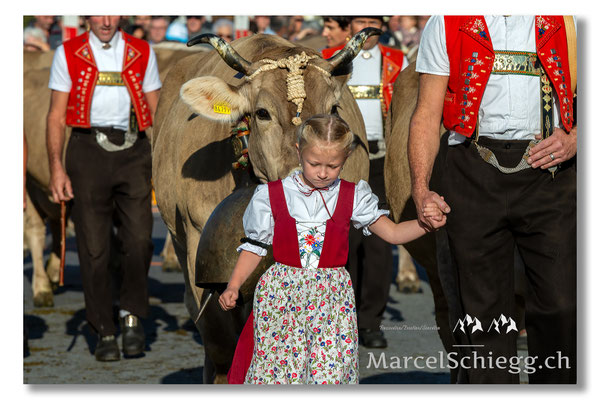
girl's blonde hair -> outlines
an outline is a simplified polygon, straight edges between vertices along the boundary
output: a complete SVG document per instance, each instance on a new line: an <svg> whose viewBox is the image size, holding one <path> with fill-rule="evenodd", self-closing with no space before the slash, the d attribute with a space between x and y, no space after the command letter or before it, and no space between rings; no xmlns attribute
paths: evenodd
<svg viewBox="0 0 600 400"><path fill-rule="evenodd" d="M321 141L330 144L339 145L348 156L356 146L355 138L348 125L343 119L336 115L332 114L318 114L309 118L300 125L297 131L297 141L300 153L306 145L312 145L317 141Z"/></svg>

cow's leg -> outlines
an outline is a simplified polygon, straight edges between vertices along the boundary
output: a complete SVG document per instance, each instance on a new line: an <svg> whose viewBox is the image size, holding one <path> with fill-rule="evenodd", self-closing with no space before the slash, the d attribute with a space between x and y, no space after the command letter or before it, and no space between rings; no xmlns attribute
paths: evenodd
<svg viewBox="0 0 600 400"><path fill-rule="evenodd" d="M25 218L24 235L31 251L33 269L32 286L34 307L52 307L54 304L51 284L45 271L43 257L46 231L43 219L31 200L29 194L27 194L27 205L25 213Z"/></svg>
<svg viewBox="0 0 600 400"><path fill-rule="evenodd" d="M217 292L211 299L206 308L202 317L198 319L199 310L208 293L195 285L195 277L196 253L200 239L201 233L190 223L186 232L187 236L186 244L187 248L186 265L182 265L186 284L185 288L184 301L191 316L194 321L203 341L205 354L205 363L203 381L206 383L227 383L226 376L228 371L229 365L224 365L220 358L223 352L222 339L226 334L220 330L220 325L217 321L210 319L207 315L215 316L214 307L218 307L216 300Z"/></svg>
<svg viewBox="0 0 600 400"><path fill-rule="evenodd" d="M398 244L398 257L399 261L398 266L398 272L396 278L396 282L398 286L398 290L404 293L417 293L420 289L420 282L417 271L412 258L404 246Z"/></svg>
<svg viewBox="0 0 600 400"><path fill-rule="evenodd" d="M163 249L160 254L162 258L163 256L162 270L166 272L181 272L182 270L175 253L170 232L166 235L165 243Z"/></svg>
<svg viewBox="0 0 600 400"><path fill-rule="evenodd" d="M222 310L218 304L218 299L219 293L215 291L208 304L198 324L205 348L206 359L205 360L205 373L206 381L210 382L212 378L215 384L227 384L227 375L232 362L237 343L237 339L241 332L246 321L252 310L252 303L248 302L242 306L226 312ZM203 296L203 302L208 294L208 289Z"/></svg>

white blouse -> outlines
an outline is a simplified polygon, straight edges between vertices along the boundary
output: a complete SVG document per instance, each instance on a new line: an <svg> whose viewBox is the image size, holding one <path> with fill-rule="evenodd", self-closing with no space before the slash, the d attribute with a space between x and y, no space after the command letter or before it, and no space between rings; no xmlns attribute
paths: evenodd
<svg viewBox="0 0 600 400"><path fill-rule="evenodd" d="M312 189L303 183L299 170L289 176L282 180L284 194L289 213L295 219L299 242L302 246L306 241L308 233L311 242L313 237L323 242L326 222L330 217L327 210L333 215L336 207L340 186L339 178L329 186L329 190L320 192L323 198L315 191L308 196L303 193ZM272 244L274 226L274 222L269 199L268 185L262 184L257 187L251 200L244 214L243 223L246 237L268 245ZM355 228L363 230L363 234L367 236L371 234L367 227L383 215L389 215L389 211L378 209L378 198L372 191L367 182L362 180L356 183L351 221ZM265 257L267 250L263 248L249 243L245 243L238 247L236 251L246 250ZM301 259L304 267L315 267L318 263L318 257L306 257ZM326 210L323 200L327 206Z"/></svg>

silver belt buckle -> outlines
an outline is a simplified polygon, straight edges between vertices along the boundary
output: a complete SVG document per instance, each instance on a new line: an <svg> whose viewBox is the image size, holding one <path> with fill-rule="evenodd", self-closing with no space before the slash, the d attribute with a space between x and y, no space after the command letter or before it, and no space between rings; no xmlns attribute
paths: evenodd
<svg viewBox="0 0 600 400"><path fill-rule="evenodd" d="M108 137L97 129L93 129L96 133L96 140L99 145L105 150L110 152L121 151L129 148L133 146L136 141L138 137L136 133L133 133L128 130L125 134L125 142L121 145L116 145L108 140Z"/></svg>

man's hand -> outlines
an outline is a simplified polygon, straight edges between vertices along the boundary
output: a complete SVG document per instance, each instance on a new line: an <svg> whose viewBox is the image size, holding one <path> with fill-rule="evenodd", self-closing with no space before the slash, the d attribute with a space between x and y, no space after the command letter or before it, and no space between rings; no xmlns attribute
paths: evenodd
<svg viewBox="0 0 600 400"><path fill-rule="evenodd" d="M419 190L413 192L413 199L415 203L419 224L430 232L438 229L446 223L446 214L450 212L450 208L442 196L440 196L435 192L428 190ZM435 205L445 214L431 216L427 216L427 207L431 207L431 205Z"/></svg>
<svg viewBox="0 0 600 400"><path fill-rule="evenodd" d="M58 204L61 201L70 201L73 197L73 193L71 183L69 178L67 174L66 174L62 165L60 165L55 167L51 170L50 187L52 193L53 201Z"/></svg>
<svg viewBox="0 0 600 400"><path fill-rule="evenodd" d="M559 128L555 128L553 134L540 142L530 150L528 162L532 168L538 168L545 169L559 164L565 162L574 157L577 151L577 127L574 127L570 134ZM536 139L541 139L541 134L535 136Z"/></svg>

